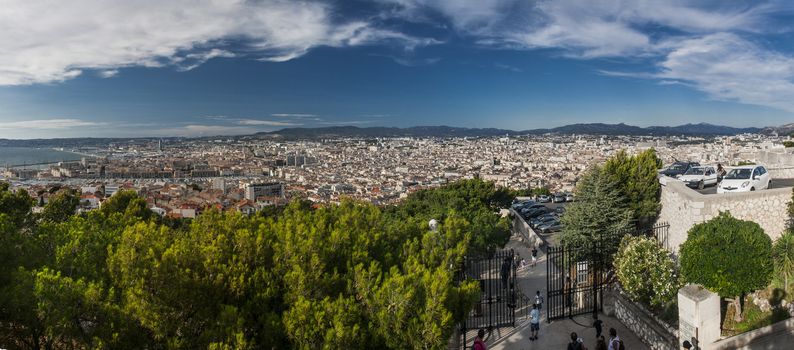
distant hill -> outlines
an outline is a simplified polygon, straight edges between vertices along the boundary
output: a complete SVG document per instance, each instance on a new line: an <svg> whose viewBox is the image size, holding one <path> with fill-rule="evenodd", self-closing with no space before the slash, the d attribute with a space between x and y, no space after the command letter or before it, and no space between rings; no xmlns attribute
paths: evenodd
<svg viewBox="0 0 794 350"><path fill-rule="evenodd" d="M653 126L645 128L625 124L581 123L546 129L535 129L518 131L512 130L489 128L467 128L443 126L421 126L405 128L389 127L372 127L340 126L316 128L288 128L270 132L260 132L253 136L264 138L305 139L350 137L486 137L506 135L519 135L528 134L537 135L550 133L555 134L575 134L647 136L694 135L706 136L733 135L745 133L758 133L763 129L757 128L735 128L704 123L683 125L671 127Z"/></svg>
<svg viewBox="0 0 794 350"><path fill-rule="evenodd" d="M406 128L388 127L370 127L362 128L354 126L332 126L334 127L312 128L287 128L272 132L262 132L255 134L255 136L264 137L278 137L290 139L301 138L327 138L350 137L480 137L497 136L509 134L516 134L516 131L491 128L466 128L443 126L419 126Z"/></svg>
<svg viewBox="0 0 794 350"><path fill-rule="evenodd" d="M776 133L781 136L786 135L790 135L794 134L794 123L790 123L776 127L768 127L761 129L760 134L770 135Z"/></svg>

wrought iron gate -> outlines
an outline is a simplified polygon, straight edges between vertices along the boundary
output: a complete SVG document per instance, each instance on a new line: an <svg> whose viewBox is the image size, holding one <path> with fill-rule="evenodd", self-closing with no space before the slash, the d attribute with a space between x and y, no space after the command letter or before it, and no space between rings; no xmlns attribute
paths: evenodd
<svg viewBox="0 0 794 350"><path fill-rule="evenodd" d="M485 329L489 331L496 327L513 326L515 322L517 297L516 280L516 267L513 250L501 250L496 252L490 258L477 258L467 257L464 262L459 275L459 281L466 280L475 280L479 282L480 288L480 298L469 315L459 326L464 347L474 335L478 329Z"/></svg>
<svg viewBox="0 0 794 350"><path fill-rule="evenodd" d="M612 234L606 233L601 238L585 246L573 247L565 246L553 247L547 246L547 293L545 302L543 306L546 310L548 321L590 313L595 314L602 309L602 290L604 285L611 282L608 278L612 264L612 255L616 252L622 237L627 235L653 237L663 246L669 249L667 233L670 225L666 223L657 223L655 225Z"/></svg>

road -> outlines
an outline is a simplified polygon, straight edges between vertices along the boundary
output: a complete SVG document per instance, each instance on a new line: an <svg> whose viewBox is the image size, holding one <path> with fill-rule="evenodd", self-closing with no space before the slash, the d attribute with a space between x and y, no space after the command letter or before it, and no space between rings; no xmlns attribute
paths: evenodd
<svg viewBox="0 0 794 350"><path fill-rule="evenodd" d="M794 179L772 179L770 188L772 189L777 188L794 187ZM702 189L704 190L699 190L695 189L696 191L706 195L716 194L716 190L717 190L716 186L712 186Z"/></svg>

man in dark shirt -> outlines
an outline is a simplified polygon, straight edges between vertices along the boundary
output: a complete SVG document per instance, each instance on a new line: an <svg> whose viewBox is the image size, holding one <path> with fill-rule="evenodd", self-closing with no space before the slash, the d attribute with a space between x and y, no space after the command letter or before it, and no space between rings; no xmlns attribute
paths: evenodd
<svg viewBox="0 0 794 350"><path fill-rule="evenodd" d="M603 322L598 318L598 315L595 315L593 325L595 327L596 333L596 338L600 337L602 332L602 326Z"/></svg>

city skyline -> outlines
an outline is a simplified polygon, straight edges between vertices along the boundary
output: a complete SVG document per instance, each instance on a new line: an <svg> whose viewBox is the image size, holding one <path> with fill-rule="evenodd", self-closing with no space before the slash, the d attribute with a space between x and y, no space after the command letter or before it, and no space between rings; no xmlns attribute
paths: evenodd
<svg viewBox="0 0 794 350"><path fill-rule="evenodd" d="M189 6L181 1L104 4L85 0L58 7L13 0L0 14L0 44L0 138L191 136L249 134L288 127L449 125L523 130L593 122L670 126L702 122L739 127L776 126L794 121L794 50L791 22L794 6L781 1L747 2L704 2L694 7L683 2L599 1L583 7L575 1L527 2L509 0L436 2L418 0L201 2Z"/></svg>

